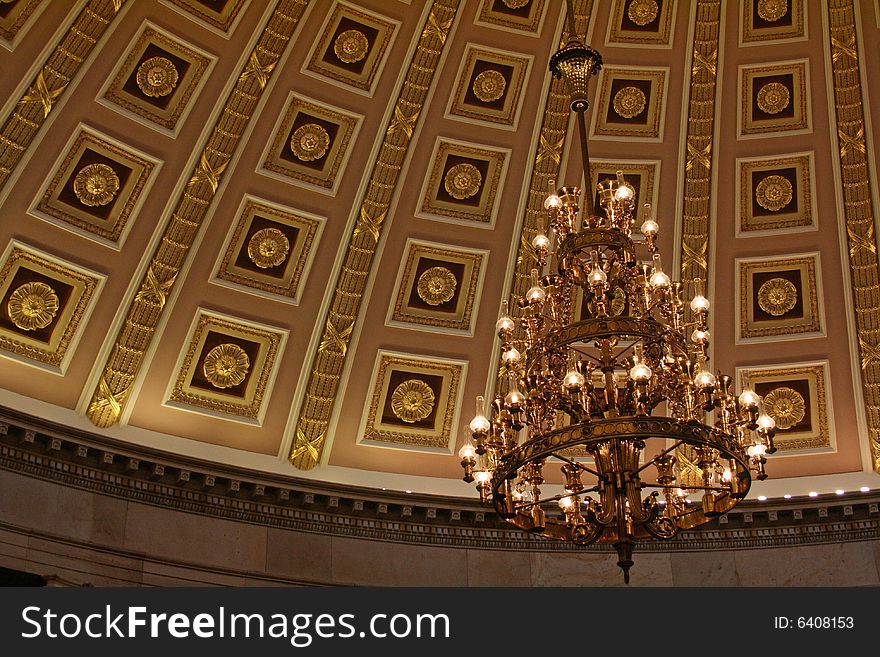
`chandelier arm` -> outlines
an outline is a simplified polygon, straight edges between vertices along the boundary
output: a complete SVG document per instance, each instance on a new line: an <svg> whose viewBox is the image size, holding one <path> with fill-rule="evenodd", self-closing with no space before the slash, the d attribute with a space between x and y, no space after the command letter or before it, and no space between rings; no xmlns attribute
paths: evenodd
<svg viewBox="0 0 880 657"><path fill-rule="evenodd" d="M635 475L641 472L652 465L655 465L656 460L675 450L679 447L686 443L682 440L678 440L673 446L666 449L662 451L655 456L649 461L635 471Z"/></svg>
<svg viewBox="0 0 880 657"><path fill-rule="evenodd" d="M556 454L552 454L552 456L571 465L589 473L597 477L601 477L600 473L585 466L581 463L567 457Z"/></svg>

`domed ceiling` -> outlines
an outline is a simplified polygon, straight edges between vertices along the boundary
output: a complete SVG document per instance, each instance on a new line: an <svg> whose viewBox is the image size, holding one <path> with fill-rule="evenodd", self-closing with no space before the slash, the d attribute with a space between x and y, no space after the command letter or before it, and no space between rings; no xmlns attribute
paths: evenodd
<svg viewBox="0 0 880 657"><path fill-rule="evenodd" d="M524 289L533 263L531 248L550 183L585 185L565 92L546 67L562 38L566 6L559 0L230 0L84 1L13 0L0 3L0 214L0 405L143 446L284 475L392 489L468 496L456 455L477 395L493 396L498 372L495 324L501 299ZM752 490L767 495L876 485L880 458L880 295L875 229L877 151L868 108L880 106L880 10L876 2L771 0L575 0L576 28L604 57L605 67L591 86L589 186L620 170L657 214L664 266L683 280L709 278L715 367L758 390L780 428L767 479Z"/></svg>

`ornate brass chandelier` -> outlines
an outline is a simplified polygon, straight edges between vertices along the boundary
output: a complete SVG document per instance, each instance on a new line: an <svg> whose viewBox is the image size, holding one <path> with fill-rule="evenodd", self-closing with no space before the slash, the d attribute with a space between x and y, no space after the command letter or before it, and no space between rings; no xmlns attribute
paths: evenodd
<svg viewBox="0 0 880 657"><path fill-rule="evenodd" d="M727 512L748 494L752 476L765 479L765 454L773 454L774 419L761 412L761 398L751 390L734 393L730 376L713 373L708 366L708 303L698 279L692 286L673 281L662 267L657 245L658 226L647 207L640 240L632 239L636 190L619 174L597 185L600 213L596 213L591 192L585 195L585 212L580 212L581 189L571 186L551 191L544 203L549 230L537 234L532 243L537 255L531 286L510 311L506 300L496 327L501 343L502 374L508 386L486 409L481 396L469 428L473 439L459 451L465 482L475 482L482 501L491 502L499 515L514 526L538 535L583 545L599 542L612 543L627 584L635 541L648 537L667 539ZM590 178L586 135L587 83L603 66L600 54L574 37L549 60L552 74L568 83L572 110L577 113L584 170ZM561 493L544 494L545 471L558 466ZM700 469L700 478L683 477L678 464L683 453ZM584 310L574 318L578 297ZM549 265L556 271L540 275Z"/></svg>

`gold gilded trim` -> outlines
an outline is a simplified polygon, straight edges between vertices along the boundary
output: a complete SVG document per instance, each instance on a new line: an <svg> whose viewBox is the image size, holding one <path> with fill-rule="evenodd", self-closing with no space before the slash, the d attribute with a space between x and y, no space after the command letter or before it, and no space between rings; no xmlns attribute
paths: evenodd
<svg viewBox="0 0 880 657"><path fill-rule="evenodd" d="M0 192L4 188L12 171L20 162L21 158L40 130L53 107L94 47L114 19L125 0L90 0L78 15L67 32L57 44L35 77L27 92L3 119L0 131Z"/></svg>
<svg viewBox="0 0 880 657"><path fill-rule="evenodd" d="M384 133L384 139L371 172L369 181L358 211L359 220L349 240L342 266L338 272L321 342L322 347L329 342L331 329L338 332L337 326L345 326L349 332L359 313L363 296L385 217L400 178L400 172L409 150L412 133L405 129L390 130L396 120L392 118ZM445 45L446 38L459 7L460 0L434 0L414 54L406 69L407 73L395 103L393 117L416 116L425 100ZM311 357L311 367L305 395L300 407L295 431L303 434L307 443L326 433L344 364L346 349L319 348ZM308 450L298 453L294 449L289 458L296 468L308 470L317 465L320 455Z"/></svg>
<svg viewBox="0 0 880 657"><path fill-rule="evenodd" d="M240 140L229 136L242 134L260 100L264 87L254 76L244 76L240 73L202 150L198 166L193 170L189 184L181 191L170 219L151 259L150 268L158 281L175 281L215 194L222 174ZM111 395L130 388L143 362L144 353L151 342L163 309L148 301L141 293L153 290L146 276L140 283L140 290L128 309L123 327L115 338L113 349L105 364L102 376ZM281 0L270 17L253 50L260 53L264 65L277 61L288 44L309 0ZM118 421L122 404L97 406L101 391L95 390L87 415L96 426L109 427Z"/></svg>
<svg viewBox="0 0 880 657"><path fill-rule="evenodd" d="M858 50L855 10L852 0L829 0L828 4L834 90L835 112L838 134L852 136L852 140L841 144L839 162L842 185L844 216L849 244L849 259L855 324L862 363L862 380L867 423L874 471L880 472L880 363L871 356L880 343L880 293L877 283L880 278L880 271L873 228L875 220L870 199L874 198L866 153L864 95L860 82Z"/></svg>

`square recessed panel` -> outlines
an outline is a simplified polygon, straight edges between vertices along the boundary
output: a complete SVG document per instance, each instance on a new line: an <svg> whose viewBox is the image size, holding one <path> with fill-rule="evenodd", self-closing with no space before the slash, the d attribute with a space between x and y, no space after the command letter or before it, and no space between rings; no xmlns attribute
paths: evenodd
<svg viewBox="0 0 880 657"><path fill-rule="evenodd" d="M362 118L322 103L291 94L285 111L275 128L273 140L269 145L264 155L261 171L278 178L317 189L326 193L335 194Z"/></svg>
<svg viewBox="0 0 880 657"><path fill-rule="evenodd" d="M599 139L629 139L641 141L662 141L663 111L666 91L667 69L646 67L633 68L619 67L605 67L600 74L599 87L592 127L592 135Z"/></svg>
<svg viewBox="0 0 880 657"><path fill-rule="evenodd" d="M801 40L806 38L806 3L802 0L743 0L740 4L741 17L740 38L740 45L764 45L771 42Z"/></svg>
<svg viewBox="0 0 880 657"><path fill-rule="evenodd" d="M788 156L771 158L750 158L737 161L740 193L737 216L737 236L764 235L775 232L793 232L816 229L814 205L812 153L801 153Z"/></svg>
<svg viewBox="0 0 880 657"><path fill-rule="evenodd" d="M115 72L102 97L115 109L120 109L155 126L170 134L175 134L183 116L191 107L191 102L204 79L207 70L214 59L172 35L161 31L154 26L145 24L122 63Z"/></svg>
<svg viewBox="0 0 880 657"><path fill-rule="evenodd" d="M500 51L476 48L469 44L459 72L455 89L450 99L447 117L481 122L515 129L521 105L524 84L533 58Z"/></svg>
<svg viewBox="0 0 880 657"><path fill-rule="evenodd" d="M741 388L750 388L763 397L761 409L776 421L774 443L780 453L802 450L827 450L833 448L834 442L830 423L831 407L828 360L818 362L782 364L757 367L737 368Z"/></svg>
<svg viewBox="0 0 880 657"><path fill-rule="evenodd" d="M191 328L186 347L177 366L177 376L171 385L166 404L212 415L217 414L251 424L261 424L271 387L277 373L278 359L287 336L287 331L223 315L200 309Z"/></svg>
<svg viewBox="0 0 880 657"><path fill-rule="evenodd" d="M452 431L458 420L462 387L466 370L466 362L434 357L428 358L414 355L379 351L373 373L369 403L361 425L358 443L440 451L450 454L454 439Z"/></svg>
<svg viewBox="0 0 880 657"><path fill-rule="evenodd" d="M611 161L599 160L591 158L590 164L591 174L591 189L595 190L598 183L608 179L614 180L618 171L622 173L625 181L632 185L637 192L634 199L635 209L633 227L635 227L633 238L637 240L641 238L641 234L637 230L645 220L649 218L644 204L648 204L653 208L657 208L660 161L641 161L621 160ZM594 207L599 208L598 190L594 194ZM655 218L656 210L651 210L651 218Z"/></svg>
<svg viewBox="0 0 880 657"><path fill-rule="evenodd" d="M11 50L18 34L34 13L37 8L40 4L41 0L20 0L9 2L8 0L4 2L0 2L0 41Z"/></svg>
<svg viewBox="0 0 880 657"><path fill-rule="evenodd" d="M108 137L81 125L68 145L31 213L114 247L119 247L132 216L140 205L160 163L146 154L112 140Z"/></svg>
<svg viewBox="0 0 880 657"><path fill-rule="evenodd" d="M389 311L387 324L430 331L473 334L473 326L488 252L412 240L408 240L405 253L398 276L392 304Z"/></svg>
<svg viewBox="0 0 880 657"><path fill-rule="evenodd" d="M510 151L506 149L494 149L450 140L438 139L431 161L431 169L422 192L422 200L417 217L481 225L491 227L494 223L496 208Z"/></svg>
<svg viewBox="0 0 880 657"><path fill-rule="evenodd" d="M671 48L673 21L675 14L675 0L615 0L606 38L606 45L628 47L658 47Z"/></svg>
<svg viewBox="0 0 880 657"><path fill-rule="evenodd" d="M209 26L215 30L228 37L241 14L243 8L248 0L164 0L169 4L185 14Z"/></svg>
<svg viewBox="0 0 880 657"><path fill-rule="evenodd" d="M247 196L242 203L218 264L214 281L221 284L230 284L260 293L283 297L288 300L298 303L308 270L317 247L317 242L324 223L324 218L276 205L265 200Z"/></svg>
<svg viewBox="0 0 880 657"><path fill-rule="evenodd" d="M531 33L537 35L540 31L544 16L545 0L482 0L479 14L475 22L479 24L484 24L488 26L507 30Z"/></svg>
<svg viewBox="0 0 880 657"><path fill-rule="evenodd" d="M736 259L739 315L737 342L762 342L824 336L824 320L821 302L821 282L818 275L819 270L819 254L805 254L772 259Z"/></svg>
<svg viewBox="0 0 880 657"><path fill-rule="evenodd" d="M745 66L739 68L740 92L740 105L738 115L739 138L761 137L769 135L812 132L808 88L806 82L808 78L808 61L804 60L771 65Z"/></svg>
<svg viewBox="0 0 880 657"><path fill-rule="evenodd" d="M314 46L304 70L368 95L372 94L387 57L387 53L398 23L390 19L341 2L337 2L324 25L321 33Z"/></svg>
<svg viewBox="0 0 880 657"><path fill-rule="evenodd" d="M6 249L0 270L0 349L18 359L36 364L51 371L63 374L77 340L82 331L104 279L101 275L50 255L13 240Z"/></svg>

